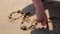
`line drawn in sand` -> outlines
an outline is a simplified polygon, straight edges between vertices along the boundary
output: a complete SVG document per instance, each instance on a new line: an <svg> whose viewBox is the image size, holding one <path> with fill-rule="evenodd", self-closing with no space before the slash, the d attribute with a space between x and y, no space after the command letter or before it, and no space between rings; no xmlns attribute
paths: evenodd
<svg viewBox="0 0 60 34"><path fill-rule="evenodd" d="M20 29L22 29L22 30L36 29L37 25L38 25L38 23L32 23L36 21L31 22L31 20L29 19L30 16L29 15L30 15L30 12L24 13L22 11L19 10L17 12L12 12L12 13L10 13L10 15L8 17L12 23L12 21L15 21L21 18L21 17L23 18L21 20L23 21L21 23L23 26L20 27ZM46 27L51 30L53 29L53 25L52 28L50 28L51 27L50 25L52 25L51 24ZM23 25L25 23L25 21L31 25L29 27L27 27L28 25L26 24L26 25ZM16 17L18 15L18 17ZM51 21L49 21L50 23ZM19 14L19 15L18 14ZM21 15L20 14L21 14ZM26 25L27 25L27 26ZM38 28L39 28L39 27Z"/></svg>

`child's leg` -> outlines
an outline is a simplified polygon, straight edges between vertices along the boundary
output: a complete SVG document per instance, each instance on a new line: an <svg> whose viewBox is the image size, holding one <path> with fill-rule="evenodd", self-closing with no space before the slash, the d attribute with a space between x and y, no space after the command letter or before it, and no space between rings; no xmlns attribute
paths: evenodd
<svg viewBox="0 0 60 34"><path fill-rule="evenodd" d="M34 5L36 9L36 20L37 22L41 22L41 23L43 26L47 24L48 20L47 22L47 17L44 11L44 9L43 5L42 0L32 0Z"/></svg>

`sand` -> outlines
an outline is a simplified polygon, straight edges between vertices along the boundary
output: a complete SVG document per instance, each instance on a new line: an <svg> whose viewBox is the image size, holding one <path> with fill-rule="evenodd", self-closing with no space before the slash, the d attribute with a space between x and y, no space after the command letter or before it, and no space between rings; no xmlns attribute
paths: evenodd
<svg viewBox="0 0 60 34"><path fill-rule="evenodd" d="M23 31L20 28L21 27L21 23L20 22L22 20L16 21L16 23L11 23L11 22L10 23L8 17L10 13L15 11L21 10L22 11L25 7L29 5L32 4L32 1L31 0L0 0L0 34L30 34L31 30L28 30L28 31ZM58 12L59 11L59 7L57 5L58 9L56 9L56 12L54 13L54 11L52 12L53 16L52 17L56 15L56 16L59 16L59 14L60 12ZM48 19L50 16L49 16L49 13L48 10L46 9L46 13L47 13ZM33 16L31 16L31 20L32 18L35 18L34 15ZM55 20L57 23L59 20ZM55 7L55 5L51 5ZM59 19L60 17L58 17ZM59 6L60 6L60 5ZM51 7L51 6L50 7ZM51 8L50 8L51 9ZM55 9L54 9L55 10ZM58 12L58 13L57 12ZM33 34L34 34L34 33Z"/></svg>

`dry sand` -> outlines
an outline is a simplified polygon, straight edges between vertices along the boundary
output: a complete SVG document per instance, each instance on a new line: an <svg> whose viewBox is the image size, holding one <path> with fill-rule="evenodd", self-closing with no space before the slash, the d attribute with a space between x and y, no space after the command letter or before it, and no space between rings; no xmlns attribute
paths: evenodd
<svg viewBox="0 0 60 34"><path fill-rule="evenodd" d="M12 12L19 10L21 10L27 6L28 5L32 4L32 1L30 0L0 0L0 34L30 34L31 30L26 31L22 31L20 28L21 25L19 21L16 22L18 23L10 23L8 19L8 15ZM47 11L48 14L49 12ZM48 15L49 18L49 14ZM20 21L21 21L21 20L20 19Z"/></svg>

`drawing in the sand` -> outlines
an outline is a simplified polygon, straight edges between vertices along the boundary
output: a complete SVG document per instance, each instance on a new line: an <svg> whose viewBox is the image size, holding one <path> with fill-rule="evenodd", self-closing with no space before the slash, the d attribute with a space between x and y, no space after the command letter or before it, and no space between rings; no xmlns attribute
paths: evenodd
<svg viewBox="0 0 60 34"><path fill-rule="evenodd" d="M12 12L12 13L10 13L10 15L8 17L12 21L14 21L20 19L21 17L23 18L21 20L23 21L21 23L23 26L20 27L20 29L22 29L22 30L36 29L36 28L40 28L40 27L37 27L38 23L36 23L36 21L33 21L28 18L30 17L30 12L24 13L22 11L18 10L17 12ZM29 23L30 25L29 27L27 27L28 25L27 24L26 25L24 25L25 22ZM19 14L19 16L15 18L15 17L13 17L15 13L15 16ZM49 28L49 26L46 27ZM21 14L21 15L20 15ZM27 25L27 26L26 26Z"/></svg>
<svg viewBox="0 0 60 34"><path fill-rule="evenodd" d="M8 15L9 20L10 18L12 22L13 21L20 19L22 17L24 17L20 20L22 20L21 24L24 24L25 20L28 24L29 23L32 21L29 19L30 12L24 13L22 13L19 9L17 12L14 12L10 13L9 17ZM28 29L26 25L25 27L25 25L20 28L23 30L27 30L33 28L38 24L36 22L36 25L33 25L32 22L30 27L29 25ZM12 17L15 13L18 13L15 15L20 14L22 14L20 16L16 18Z"/></svg>

